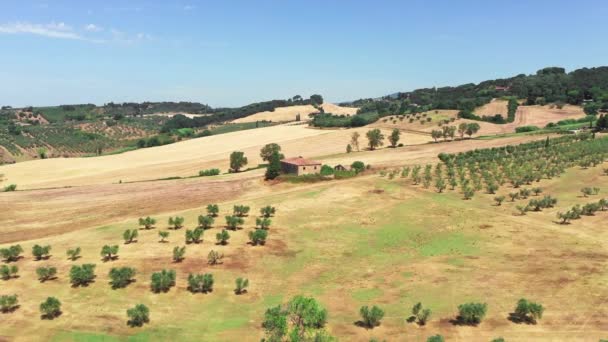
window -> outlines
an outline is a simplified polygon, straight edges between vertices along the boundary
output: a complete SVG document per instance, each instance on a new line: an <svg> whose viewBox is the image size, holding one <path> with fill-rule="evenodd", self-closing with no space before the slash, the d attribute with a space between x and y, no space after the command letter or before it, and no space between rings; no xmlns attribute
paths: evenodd
<svg viewBox="0 0 608 342"><path fill-rule="evenodd" d="M306 170L306 167L304 165L303 170Z"/></svg>

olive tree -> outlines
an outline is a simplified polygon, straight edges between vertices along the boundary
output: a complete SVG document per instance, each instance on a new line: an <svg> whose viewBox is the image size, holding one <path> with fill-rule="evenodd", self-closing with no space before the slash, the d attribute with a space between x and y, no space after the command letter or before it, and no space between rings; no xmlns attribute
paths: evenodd
<svg viewBox="0 0 608 342"><path fill-rule="evenodd" d="M252 245L255 246L260 245L264 245L266 241L268 233L267 230L259 229L252 231L249 232L248 235Z"/></svg>
<svg viewBox="0 0 608 342"><path fill-rule="evenodd" d="M394 128L391 133L391 134L388 138L392 148L396 147L400 139L400 130L396 128Z"/></svg>
<svg viewBox="0 0 608 342"><path fill-rule="evenodd" d="M36 260L48 259L50 255L51 246L50 245L42 246L35 244L32 248L32 253Z"/></svg>
<svg viewBox="0 0 608 342"><path fill-rule="evenodd" d="M235 205L233 208L233 215L235 216L242 217L247 216L250 210L250 208L249 206L241 205Z"/></svg>
<svg viewBox="0 0 608 342"><path fill-rule="evenodd" d="M149 311L148 307L143 304L137 304L136 306L127 310L127 314L128 320L127 324L132 327L136 327L143 326L144 324L149 322Z"/></svg>
<svg viewBox="0 0 608 342"><path fill-rule="evenodd" d="M431 313L431 310L427 308L423 308L423 304L419 302L413 306L412 309L412 317L414 321L415 319L420 326L425 325L430 317Z"/></svg>
<svg viewBox="0 0 608 342"><path fill-rule="evenodd" d="M173 261L177 263L181 262L184 258L186 250L186 248L185 246L179 247L180 246L175 246L173 250Z"/></svg>
<svg viewBox="0 0 608 342"><path fill-rule="evenodd" d="M75 247L77 248L69 249L66 252L66 253L68 257L71 261L74 261L80 258L81 248L79 247Z"/></svg>
<svg viewBox="0 0 608 342"><path fill-rule="evenodd" d="M57 298L53 297L48 297L45 301L40 304L40 310L42 319L53 319L57 317L61 314L61 302Z"/></svg>
<svg viewBox="0 0 608 342"><path fill-rule="evenodd" d="M365 327L371 329L381 324L381 321L384 316L384 311L375 305L371 307L365 306L361 307L359 312L361 317L360 324Z"/></svg>
<svg viewBox="0 0 608 342"><path fill-rule="evenodd" d="M220 264L224 256L223 254L213 250L211 250L208 255L208 264L211 265L215 265Z"/></svg>
<svg viewBox="0 0 608 342"><path fill-rule="evenodd" d="M36 273L40 282L44 282L55 278L57 271L56 267L52 267L48 266L50 267L39 267L36 269Z"/></svg>
<svg viewBox="0 0 608 342"><path fill-rule="evenodd" d="M226 227L232 230L234 230L238 229L238 227L244 223L244 222L243 218L236 216L227 216L225 217L226 223Z"/></svg>
<svg viewBox="0 0 608 342"><path fill-rule="evenodd" d="M187 244L193 243L197 244L201 242L202 241L202 237L204 233L204 229L200 228L196 228L193 230L186 230L185 235L185 239Z"/></svg>
<svg viewBox="0 0 608 342"><path fill-rule="evenodd" d="M260 213L262 217L268 218L274 216L276 212L276 208L269 205L264 207L263 206L260 210Z"/></svg>
<svg viewBox="0 0 608 342"><path fill-rule="evenodd" d="M332 341L331 337L327 336L323 329L327 321L327 310L322 307L314 298L301 296L297 296L285 305L280 305L267 309L262 324L262 326L269 341L281 341L288 337L292 341L304 341L306 336L312 336L312 341Z"/></svg>
<svg viewBox="0 0 608 342"><path fill-rule="evenodd" d="M442 335L438 335L440 334L436 335L435 335L428 338L427 339L426 341L429 342L445 342L445 340Z"/></svg>
<svg viewBox="0 0 608 342"><path fill-rule="evenodd" d="M0 312L5 313L11 312L15 310L18 306L18 296L16 295L1 295L0 298Z"/></svg>
<svg viewBox="0 0 608 342"><path fill-rule="evenodd" d="M272 222L269 218L264 217L260 218L256 218L256 227L262 229L269 229L270 226Z"/></svg>
<svg viewBox="0 0 608 342"><path fill-rule="evenodd" d="M174 270L168 270L164 269L159 272L154 272L151 277L151 290L156 293L169 291L171 287L175 285L176 274Z"/></svg>
<svg viewBox="0 0 608 342"><path fill-rule="evenodd" d="M486 314L487 310L487 303L478 303L472 302L468 303L462 304L458 306L459 315L457 319L463 324L473 325L479 324Z"/></svg>
<svg viewBox="0 0 608 342"><path fill-rule="evenodd" d="M198 221L199 227L203 229L210 229L212 226L214 222L214 218L210 216L200 215L199 214Z"/></svg>
<svg viewBox="0 0 608 342"><path fill-rule="evenodd" d="M209 273L204 274L189 274L188 279L188 290L193 293L208 293L213 291L213 286L214 282L213 275Z"/></svg>
<svg viewBox="0 0 608 342"><path fill-rule="evenodd" d="M113 289L122 288L127 286L134 281L134 277L136 273L136 269L129 267L121 267L117 268L112 268L109 273L109 276L111 280L111 285Z"/></svg>
<svg viewBox="0 0 608 342"><path fill-rule="evenodd" d="M536 324L537 320L541 319L544 311L544 307L540 304L533 302L527 300L527 299L521 298L517 303L514 313L511 314L511 319L516 322L525 322L533 324Z"/></svg>
<svg viewBox="0 0 608 342"><path fill-rule="evenodd" d="M95 268L95 264L84 264L80 266L75 265L71 268L69 276L70 276L70 281L74 287L83 286L88 286L94 280L95 276L94 272Z"/></svg>
<svg viewBox="0 0 608 342"><path fill-rule="evenodd" d="M136 229L128 229L124 231L123 236L124 241L125 239L125 244L129 244L134 242L138 236L138 230Z"/></svg>
<svg viewBox="0 0 608 342"><path fill-rule="evenodd" d="M219 212L219 206L216 204L208 204L206 208L209 217L217 217Z"/></svg>
<svg viewBox="0 0 608 342"><path fill-rule="evenodd" d="M153 228L156 223L156 219L152 218L148 216L149 217L143 218L139 218L139 225L144 227L145 229L149 229Z"/></svg>
<svg viewBox="0 0 608 342"><path fill-rule="evenodd" d="M168 231L159 231L158 236L159 234L160 239L159 243L164 243L166 238L168 238L170 234Z"/></svg>
<svg viewBox="0 0 608 342"><path fill-rule="evenodd" d="M169 217L168 222L169 226L175 230L180 229L183 227L184 221L184 217L177 216L175 217Z"/></svg>
<svg viewBox="0 0 608 342"><path fill-rule="evenodd" d="M235 294L240 295L246 292L247 292L247 288L249 285L249 280L246 278L242 278L240 277L236 279L235 284L236 282Z"/></svg>
<svg viewBox="0 0 608 342"><path fill-rule="evenodd" d="M18 273L18 267L14 265L9 266L7 265L1 265L0 268L0 278L3 280L8 280L17 277Z"/></svg>
<svg viewBox="0 0 608 342"><path fill-rule="evenodd" d="M116 259L119 248L119 246L117 245L111 245L113 246L108 245L104 245L101 250L100 254L102 257L103 261L111 261Z"/></svg>
<svg viewBox="0 0 608 342"><path fill-rule="evenodd" d="M22 256L20 256L23 251L22 247L19 245L12 245L11 247L5 248L0 249L0 256L7 262L11 262L16 261Z"/></svg>
<svg viewBox="0 0 608 342"><path fill-rule="evenodd" d="M216 234L216 237L218 244L225 245L226 245L228 240L230 239L230 235L226 229L222 229L222 231Z"/></svg>

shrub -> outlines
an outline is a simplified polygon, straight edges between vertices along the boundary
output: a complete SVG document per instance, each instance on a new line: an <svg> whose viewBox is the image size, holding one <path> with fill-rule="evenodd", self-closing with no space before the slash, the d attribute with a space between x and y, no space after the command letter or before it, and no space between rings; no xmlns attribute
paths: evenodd
<svg viewBox="0 0 608 342"><path fill-rule="evenodd" d="M169 291L171 287L175 285L176 274L174 270L165 270L165 269L161 271L153 273L151 277L151 290L156 293Z"/></svg>
<svg viewBox="0 0 608 342"><path fill-rule="evenodd" d="M327 165L322 165L321 169L320 170L320 174L323 176L330 176L334 174L334 170L331 166Z"/></svg>
<svg viewBox="0 0 608 342"><path fill-rule="evenodd" d="M260 213L263 217L267 218L275 215L276 211L275 207L270 206L266 206L260 209Z"/></svg>
<svg viewBox="0 0 608 342"><path fill-rule="evenodd" d="M167 231L159 231L158 234L161 240L160 241L161 243L166 241L164 240L171 234Z"/></svg>
<svg viewBox="0 0 608 342"><path fill-rule="evenodd" d="M494 196L495 203L496 201L497 206L501 206L502 202L505 200L505 196L496 196L495 198Z"/></svg>
<svg viewBox="0 0 608 342"><path fill-rule="evenodd" d="M203 170L199 171L199 176L202 177L211 176L215 176L220 174L220 170L216 168L211 169Z"/></svg>
<svg viewBox="0 0 608 342"><path fill-rule="evenodd" d="M17 185L15 184L11 184L4 187L4 192L9 192L16 191L17 187Z"/></svg>
<svg viewBox="0 0 608 342"><path fill-rule="evenodd" d="M32 248L32 253L36 260L39 260L48 258L50 253L51 247L50 245L42 246L35 244Z"/></svg>
<svg viewBox="0 0 608 342"><path fill-rule="evenodd" d="M436 335L429 337L427 340L427 342L443 342L446 340L440 335Z"/></svg>
<svg viewBox="0 0 608 342"><path fill-rule="evenodd" d="M257 229L249 232L249 237L251 241L251 244L255 246L258 245L263 245L265 244L268 233L266 230L261 229Z"/></svg>
<svg viewBox="0 0 608 342"><path fill-rule="evenodd" d="M226 245L228 240L230 239L230 235L226 229L222 229L222 231L216 234L216 239L218 243L222 245Z"/></svg>
<svg viewBox="0 0 608 342"><path fill-rule="evenodd" d="M144 324L149 322L149 311L148 307L142 304L139 304L132 308L127 310L127 315L129 319L127 323L130 326L141 326Z"/></svg>
<svg viewBox="0 0 608 342"><path fill-rule="evenodd" d="M48 280L50 280L54 278L58 270L54 267L40 267L36 269L36 273L40 281L40 282L44 282Z"/></svg>
<svg viewBox="0 0 608 342"><path fill-rule="evenodd" d="M542 305L534 302L529 301L523 298L518 301L515 309L513 314L511 314L511 318L516 322L527 322L532 324L536 324L537 320L541 319L544 309Z"/></svg>
<svg viewBox="0 0 608 342"><path fill-rule="evenodd" d="M110 261L116 259L119 248L119 246L117 245L109 246L111 245L104 245L101 250L100 254L102 257L103 261Z"/></svg>
<svg viewBox="0 0 608 342"><path fill-rule="evenodd" d="M380 325L382 319L384 315L384 311L378 307L374 305L373 307L369 308L368 306L364 306L360 308L360 315L362 319L361 323L364 327L369 328L373 328Z"/></svg>
<svg viewBox="0 0 608 342"><path fill-rule="evenodd" d="M175 246L173 250L173 261L177 263L182 261L184 258L186 250L186 248L187 247L183 246L180 248L179 246Z"/></svg>
<svg viewBox="0 0 608 342"><path fill-rule="evenodd" d="M200 292L203 293L208 293L213 291L213 287L214 281L212 274L207 273L205 274L190 274L188 278L188 290L194 293Z"/></svg>
<svg viewBox="0 0 608 342"><path fill-rule="evenodd" d="M223 254L213 250L211 250L208 255L208 263L209 265L213 265L220 264L224 256Z"/></svg>
<svg viewBox="0 0 608 342"><path fill-rule="evenodd" d="M536 131L540 129L539 127L530 125L528 126L524 126L516 127L515 129L516 133L520 133Z"/></svg>
<svg viewBox="0 0 608 342"><path fill-rule="evenodd" d="M5 313L11 312L11 311L15 310L18 306L18 299L17 295L4 295L0 296L0 312Z"/></svg>
<svg viewBox="0 0 608 342"><path fill-rule="evenodd" d="M8 280L17 276L18 272L18 267L14 265L10 266L6 265L2 265L1 267L0 265L0 278L3 280Z"/></svg>
<svg viewBox="0 0 608 342"><path fill-rule="evenodd" d="M12 245L11 247L5 248L0 249L0 256L7 262L11 262L16 261L20 258L20 254L23 253L23 248L19 245Z"/></svg>
<svg viewBox="0 0 608 342"><path fill-rule="evenodd" d="M186 230L185 235L185 239L187 244L194 243L198 244L202 241L202 237L204 233L204 229L199 227L193 230Z"/></svg>
<svg viewBox="0 0 608 342"><path fill-rule="evenodd" d="M363 162L359 161L356 161L351 164L351 169L355 171L357 174L360 173L365 170L365 165Z"/></svg>
<svg viewBox="0 0 608 342"><path fill-rule="evenodd" d="M139 218L139 225L145 227L145 229L151 229L156 223L156 219L152 218L148 216L149 217L143 218Z"/></svg>
<svg viewBox="0 0 608 342"><path fill-rule="evenodd" d="M119 288L123 288L127 286L134 281L134 277L136 273L135 269L130 267L121 267L119 268L112 268L109 273L109 276L111 280L111 284L113 289Z"/></svg>
<svg viewBox="0 0 608 342"><path fill-rule="evenodd" d="M244 222L243 218L236 216L227 216L225 217L226 223L226 227L233 230L236 230L239 226L243 224Z"/></svg>
<svg viewBox="0 0 608 342"><path fill-rule="evenodd" d="M233 212L234 216L241 217L247 216L250 210L250 208L249 206L241 205L235 205L233 208Z"/></svg>
<svg viewBox="0 0 608 342"><path fill-rule="evenodd" d="M212 217L216 217L217 216L219 212L219 208L217 204L209 204L206 209L207 209L208 215L208 216Z"/></svg>
<svg viewBox="0 0 608 342"><path fill-rule="evenodd" d="M70 260L74 261L78 259L80 257L81 249L80 247L77 247L73 249L68 249L66 252L67 255Z"/></svg>
<svg viewBox="0 0 608 342"><path fill-rule="evenodd" d="M61 313L61 302L57 299L54 297L48 297L45 301L40 304L40 310L43 319L52 319L59 316Z"/></svg>
<svg viewBox="0 0 608 342"><path fill-rule="evenodd" d="M485 315L487 311L487 304L483 303L476 303L472 302L468 303L462 304L458 306L459 313L458 320L464 324L475 325L481 322Z"/></svg>
<svg viewBox="0 0 608 342"><path fill-rule="evenodd" d="M260 217L256 218L256 227L257 227L261 229L269 229L270 226L272 222L269 218L264 217L260 218L258 218Z"/></svg>
<svg viewBox="0 0 608 342"><path fill-rule="evenodd" d="M428 320L429 319L431 314L431 310L423 308L422 303L418 302L420 303L415 304L412 309L412 318L417 321L419 325L425 325Z"/></svg>
<svg viewBox="0 0 608 342"><path fill-rule="evenodd" d="M95 268L95 264L84 264L80 266L73 265L70 271L70 281L74 287L83 286L88 286L94 280L95 276L94 272Z"/></svg>
<svg viewBox="0 0 608 342"><path fill-rule="evenodd" d="M136 229L127 229L123 234L123 239L125 240L125 244L133 243L138 236L138 230Z"/></svg>
<svg viewBox="0 0 608 342"><path fill-rule="evenodd" d="M199 227L203 229L207 229L211 228L214 222L214 218L211 216L199 215L198 220Z"/></svg>
<svg viewBox="0 0 608 342"><path fill-rule="evenodd" d="M246 278L244 278L238 277L235 282L236 284L235 293L238 295L242 294L246 292L247 292L247 288L249 285L249 280Z"/></svg>

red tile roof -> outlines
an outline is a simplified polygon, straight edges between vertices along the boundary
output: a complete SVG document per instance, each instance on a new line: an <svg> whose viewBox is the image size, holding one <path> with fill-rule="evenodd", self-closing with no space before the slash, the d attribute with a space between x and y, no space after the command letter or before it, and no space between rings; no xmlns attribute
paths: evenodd
<svg viewBox="0 0 608 342"><path fill-rule="evenodd" d="M288 158L281 160L281 162L299 166L316 165L321 165L321 163L317 161L312 160L303 158L304 157L295 157L291 158Z"/></svg>

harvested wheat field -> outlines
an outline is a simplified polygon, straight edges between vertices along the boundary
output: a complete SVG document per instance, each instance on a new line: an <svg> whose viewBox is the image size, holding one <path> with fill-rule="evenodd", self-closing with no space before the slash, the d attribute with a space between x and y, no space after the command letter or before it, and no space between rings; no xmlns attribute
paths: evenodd
<svg viewBox="0 0 608 342"><path fill-rule="evenodd" d="M286 122L295 121L298 114L300 115L300 121L309 121L309 114L318 113L318 109L311 105L298 105L296 106L280 107L275 109L274 111L266 111L253 114L246 117L231 121L235 123L254 122L259 121ZM332 113L338 115L352 115L357 112L357 108L347 107L343 107L329 103L323 103L321 106L326 113Z"/></svg>

